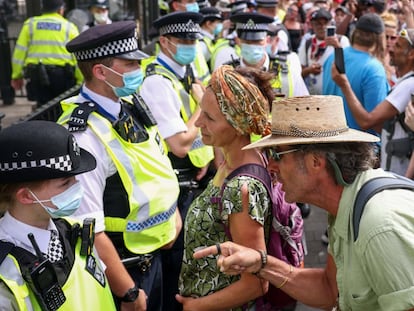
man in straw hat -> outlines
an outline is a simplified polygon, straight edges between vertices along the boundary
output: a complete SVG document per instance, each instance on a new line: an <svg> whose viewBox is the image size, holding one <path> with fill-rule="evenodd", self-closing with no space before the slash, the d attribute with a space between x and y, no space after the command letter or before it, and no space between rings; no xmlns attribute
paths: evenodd
<svg viewBox="0 0 414 311"><path fill-rule="evenodd" d="M239 274L243 271L249 271L270 282L293 297L308 305L329 310L337 304L341 310L414 310L414 221L414 192L401 189L381 191L369 200L361 217L358 236L353 233L352 219L355 197L363 184L372 178L391 175L380 169L373 169L374 157L373 144L379 138L368 133L351 129L347 126L341 98L336 96L310 96L284 99L273 103L272 134L244 148L263 148L269 160L268 168L282 185L287 202L306 202L320 207L329 213L329 252L326 267L297 269L278 259L270 256L261 256L257 250L247 248L228 242L209 247L195 253L195 258L219 253L218 264L222 272L230 274Z"/></svg>

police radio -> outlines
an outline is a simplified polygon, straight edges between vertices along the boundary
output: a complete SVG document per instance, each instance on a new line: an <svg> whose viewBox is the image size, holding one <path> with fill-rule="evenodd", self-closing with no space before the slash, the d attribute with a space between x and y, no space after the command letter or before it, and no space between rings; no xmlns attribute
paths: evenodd
<svg viewBox="0 0 414 311"><path fill-rule="evenodd" d="M61 307L66 300L66 298L58 281L55 269L50 261L43 256L35 239L32 233L28 233L28 237L34 249L39 260L30 271L31 282L28 282L43 310L54 311Z"/></svg>

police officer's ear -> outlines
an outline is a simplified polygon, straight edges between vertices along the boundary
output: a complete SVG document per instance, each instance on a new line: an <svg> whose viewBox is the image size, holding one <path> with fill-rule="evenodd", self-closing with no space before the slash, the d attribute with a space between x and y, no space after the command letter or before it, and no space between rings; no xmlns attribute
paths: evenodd
<svg viewBox="0 0 414 311"><path fill-rule="evenodd" d="M276 48L278 44L280 39L279 38L276 34L276 36L269 36L268 34L267 39L267 44L273 45L272 46L272 47Z"/></svg>
<svg viewBox="0 0 414 311"><path fill-rule="evenodd" d="M106 80L106 74L102 64L94 64L92 68L92 73L95 78L99 80Z"/></svg>
<svg viewBox="0 0 414 311"><path fill-rule="evenodd" d="M22 186L17 189L15 193L15 199L18 204L26 205L31 204L33 204L35 199L31 191L35 191L37 187L30 187L30 189L26 186Z"/></svg>
<svg viewBox="0 0 414 311"><path fill-rule="evenodd" d="M160 46L163 50L164 52L168 49L170 48L168 48L169 38L166 36L160 36L159 39Z"/></svg>

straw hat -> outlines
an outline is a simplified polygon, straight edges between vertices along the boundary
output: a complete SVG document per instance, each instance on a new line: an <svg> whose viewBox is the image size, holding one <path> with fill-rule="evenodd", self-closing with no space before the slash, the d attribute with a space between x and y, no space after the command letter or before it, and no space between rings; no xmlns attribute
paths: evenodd
<svg viewBox="0 0 414 311"><path fill-rule="evenodd" d="M262 148L268 146L306 144L332 143L341 142L378 142L379 138L371 134L357 130L351 129L347 126L343 105L342 98L338 96L330 96L316 95L312 96L293 97L285 99L273 101L272 112L272 134L244 147L243 149Z"/></svg>

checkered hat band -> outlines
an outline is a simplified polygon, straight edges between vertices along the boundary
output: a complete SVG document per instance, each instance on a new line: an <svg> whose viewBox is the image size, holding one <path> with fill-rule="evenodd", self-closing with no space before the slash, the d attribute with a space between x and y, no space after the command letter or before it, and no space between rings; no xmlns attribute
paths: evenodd
<svg viewBox="0 0 414 311"><path fill-rule="evenodd" d="M170 24L165 26L161 26L159 30L160 34L162 35L166 34L185 33L197 33L201 31L199 24L195 23L179 23L177 24Z"/></svg>
<svg viewBox="0 0 414 311"><path fill-rule="evenodd" d="M103 45L93 49L74 52L76 59L81 61L84 60L94 59L124 54L138 50L138 42L135 37L127 38L115 41L109 42Z"/></svg>
<svg viewBox="0 0 414 311"><path fill-rule="evenodd" d="M268 24L262 24L246 23L236 23L236 28L237 30L246 31L266 31L269 29Z"/></svg>
<svg viewBox="0 0 414 311"><path fill-rule="evenodd" d="M33 168L45 167L65 172L72 171L72 162L69 155L62 156L53 158L31 161L18 162L4 163L0 163L0 172L4 172L22 169Z"/></svg>

